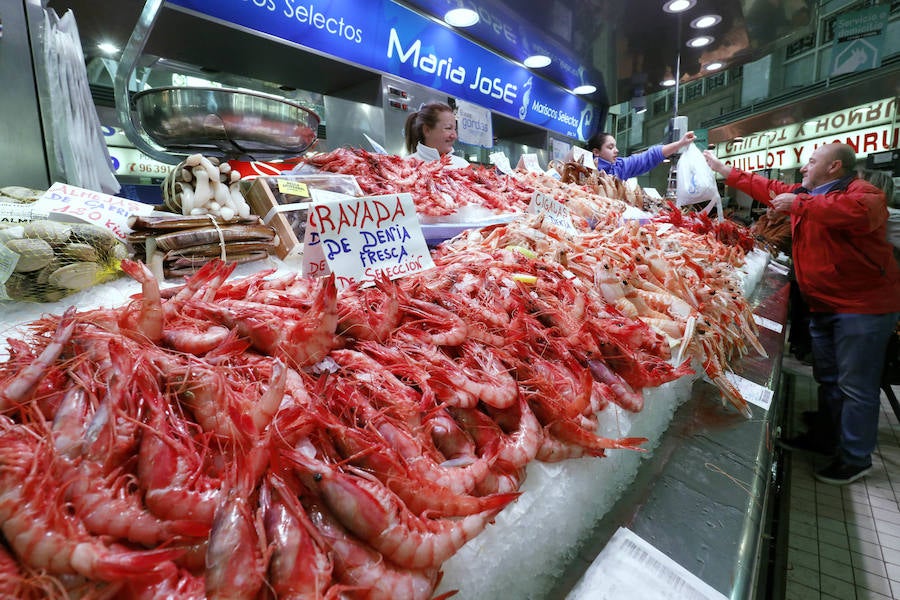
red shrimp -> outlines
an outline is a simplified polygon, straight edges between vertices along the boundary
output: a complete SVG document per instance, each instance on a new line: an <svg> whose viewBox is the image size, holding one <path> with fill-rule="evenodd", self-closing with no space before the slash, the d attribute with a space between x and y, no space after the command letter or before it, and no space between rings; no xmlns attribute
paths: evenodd
<svg viewBox="0 0 900 600"><path fill-rule="evenodd" d="M54 334L51 341L34 361L30 362L9 380L5 383L0 391L0 413L26 401L30 393L37 387L48 371L58 359L71 338L76 326L76 307L69 307L59 320Z"/></svg>
<svg viewBox="0 0 900 600"><path fill-rule="evenodd" d="M207 598L236 600L256 598L265 581L266 562L264 544L265 535L259 515L254 514L245 495L249 486L245 484L230 489L217 509L210 534L206 557L205 586Z"/></svg>
<svg viewBox="0 0 900 600"><path fill-rule="evenodd" d="M297 498L297 494L291 491L283 480L275 474L270 474L260 491L260 505L263 510L266 537L272 551L268 572L268 583L278 598L313 599L323 598L332 583L333 561L327 546Z"/></svg>
<svg viewBox="0 0 900 600"><path fill-rule="evenodd" d="M338 311L339 317L339 335L365 340L386 341L399 324L401 316L400 309L400 288L385 276L380 276L375 279L375 286L367 288L350 287L343 291Z"/></svg>
<svg viewBox="0 0 900 600"><path fill-rule="evenodd" d="M142 290L138 312L135 316L135 309L130 305L123 310L119 318L119 326L121 330L135 332L154 342L161 341L165 327L165 315L158 281L150 269L144 263L126 259L121 261L121 269L141 284Z"/></svg>
<svg viewBox="0 0 900 600"><path fill-rule="evenodd" d="M518 406L514 409L505 409L510 413L514 412L518 413L516 429L511 433L507 433L488 415L476 409L450 409L453 415L475 438L480 447L485 447L495 439L500 439L497 455L497 464L507 470L513 470L526 466L536 455L544 434L542 427L529 406L523 394L518 400Z"/></svg>
<svg viewBox="0 0 900 600"><path fill-rule="evenodd" d="M408 298L400 305L403 312L403 318L396 334L407 336L414 340L427 342L436 346L457 346L467 339L467 323L454 313L432 302L423 301L416 298Z"/></svg>
<svg viewBox="0 0 900 600"><path fill-rule="evenodd" d="M153 578L159 576L159 570L180 553L175 550L130 551L108 545L100 538L89 535L78 521L51 503L62 494L51 475L52 451L46 443L39 441L21 429L13 429L0 436L0 527L6 540L21 562L31 568L57 574L79 574L87 578L111 582L132 578Z"/></svg>
<svg viewBox="0 0 900 600"><path fill-rule="evenodd" d="M397 565L407 568L422 569L438 567L468 541L483 530L500 510L494 509L452 520L433 520L413 515L394 494L379 482L349 475L324 462L309 457L298 451L284 454L295 466L305 485L318 493L331 511L349 530Z"/></svg>
<svg viewBox="0 0 900 600"><path fill-rule="evenodd" d="M408 569L386 562L382 555L347 532L325 507L304 496L304 505L311 521L329 548L334 561L334 571L336 579L343 583L348 597L356 597L368 600L430 600L439 579L439 571L435 569Z"/></svg>

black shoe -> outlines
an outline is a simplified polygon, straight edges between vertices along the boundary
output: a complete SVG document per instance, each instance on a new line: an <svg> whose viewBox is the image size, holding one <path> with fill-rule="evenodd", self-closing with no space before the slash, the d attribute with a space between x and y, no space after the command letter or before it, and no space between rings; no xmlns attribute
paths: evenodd
<svg viewBox="0 0 900 600"><path fill-rule="evenodd" d="M836 451L836 447L807 432L790 438L784 438L777 440L777 444L782 448L793 451L802 451L815 453L827 456L833 456Z"/></svg>
<svg viewBox="0 0 900 600"><path fill-rule="evenodd" d="M872 470L872 466L856 466L845 464L839 458L826 467L816 472L815 477L818 481L829 484L836 485L845 485L853 482L865 476Z"/></svg>

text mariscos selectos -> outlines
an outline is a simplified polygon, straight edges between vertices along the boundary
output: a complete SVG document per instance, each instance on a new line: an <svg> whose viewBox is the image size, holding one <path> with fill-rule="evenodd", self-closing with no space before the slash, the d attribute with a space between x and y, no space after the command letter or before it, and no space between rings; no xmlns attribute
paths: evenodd
<svg viewBox="0 0 900 600"><path fill-rule="evenodd" d="M281 6L281 12L283 16L302 25L307 25L341 38L359 44L363 42L362 28L354 26L346 22L343 16L338 17L330 16L316 10L315 6L311 4L305 4L296 0L282 0L278 2L274 0L242 0L273 13Z"/></svg>

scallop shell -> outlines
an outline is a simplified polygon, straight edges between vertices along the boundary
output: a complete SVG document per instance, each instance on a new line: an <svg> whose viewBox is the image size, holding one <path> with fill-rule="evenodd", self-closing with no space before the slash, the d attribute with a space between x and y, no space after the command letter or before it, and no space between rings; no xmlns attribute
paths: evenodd
<svg viewBox="0 0 900 600"><path fill-rule="evenodd" d="M27 238L34 238L42 240L52 244L57 244L66 242L70 237L72 230L71 225L58 222L46 220L30 221L24 224L24 236Z"/></svg>
<svg viewBox="0 0 900 600"><path fill-rule="evenodd" d="M50 285L71 290L83 290L95 284L98 278L100 267L97 263L91 262L79 262L61 267L49 275L48 280Z"/></svg>

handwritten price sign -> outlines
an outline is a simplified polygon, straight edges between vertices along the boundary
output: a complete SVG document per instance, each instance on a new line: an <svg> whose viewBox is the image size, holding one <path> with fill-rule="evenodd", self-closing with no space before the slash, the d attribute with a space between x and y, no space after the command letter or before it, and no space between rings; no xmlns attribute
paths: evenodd
<svg viewBox="0 0 900 600"><path fill-rule="evenodd" d="M575 235L579 232L573 225L570 214L567 207L563 204L552 198L535 190L526 212L533 214L543 214L546 222L569 234Z"/></svg>
<svg viewBox="0 0 900 600"><path fill-rule="evenodd" d="M409 193L358 198L320 190L312 190L313 204L310 209L304 245L303 273L308 275L335 273L340 288L355 282L370 283L379 275L383 274L393 279L435 267L418 221L411 195Z"/></svg>
<svg viewBox="0 0 900 600"><path fill-rule="evenodd" d="M32 205L33 209L47 212L52 220L82 222L97 225L110 231L121 241L126 241L126 236L131 230L127 224L128 216L133 215L149 215L153 210L153 206L123 198L56 182Z"/></svg>

